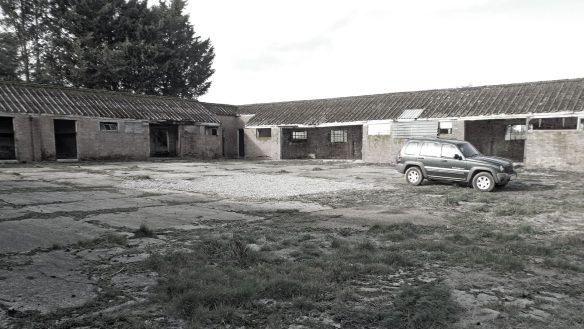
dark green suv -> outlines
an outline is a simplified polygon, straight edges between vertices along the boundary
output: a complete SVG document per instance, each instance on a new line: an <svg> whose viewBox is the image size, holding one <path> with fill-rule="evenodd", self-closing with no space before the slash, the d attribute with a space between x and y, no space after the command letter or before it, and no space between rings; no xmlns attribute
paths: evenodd
<svg viewBox="0 0 584 329"><path fill-rule="evenodd" d="M407 141L397 157L397 170L406 176L406 181L413 185L420 185L424 179L432 180L455 181L471 183L474 188L480 191L489 192L497 186L504 186L510 181L517 178L512 161L504 158L483 155L471 144L465 141L429 138L427 139L411 139Z"/></svg>

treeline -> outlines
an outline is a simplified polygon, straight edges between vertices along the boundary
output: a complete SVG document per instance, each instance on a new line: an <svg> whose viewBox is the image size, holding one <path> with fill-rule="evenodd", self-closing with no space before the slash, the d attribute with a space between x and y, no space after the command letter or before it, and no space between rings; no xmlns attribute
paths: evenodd
<svg viewBox="0 0 584 329"><path fill-rule="evenodd" d="M121 91L129 91L143 94L176 96L186 98L195 98L206 93L212 83L208 80L215 71L211 68L214 57L214 50L209 39L203 40L196 35L188 15L184 13L186 0L161 1L150 7L146 0L0 0L2 31L0 35L0 79L43 83Z"/></svg>

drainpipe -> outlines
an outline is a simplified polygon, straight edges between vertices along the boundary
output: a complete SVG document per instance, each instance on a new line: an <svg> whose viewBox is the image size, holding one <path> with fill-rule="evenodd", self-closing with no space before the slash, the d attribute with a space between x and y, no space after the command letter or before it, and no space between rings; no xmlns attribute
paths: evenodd
<svg viewBox="0 0 584 329"><path fill-rule="evenodd" d="M35 160L35 145L34 138L33 121L33 117L29 115L30 134L31 142L31 153L32 151L31 158L31 162L34 162Z"/></svg>

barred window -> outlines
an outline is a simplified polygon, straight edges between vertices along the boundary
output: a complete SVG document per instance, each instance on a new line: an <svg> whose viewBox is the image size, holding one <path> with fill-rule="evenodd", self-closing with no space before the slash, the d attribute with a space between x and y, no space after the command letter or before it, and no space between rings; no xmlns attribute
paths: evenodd
<svg viewBox="0 0 584 329"><path fill-rule="evenodd" d="M527 126L525 125L507 125L506 131L505 138L506 141L519 140L525 140L526 138Z"/></svg>
<svg viewBox="0 0 584 329"><path fill-rule="evenodd" d="M347 131L345 130L331 130L331 132L330 139L331 143L346 143L347 141Z"/></svg>
<svg viewBox="0 0 584 329"><path fill-rule="evenodd" d="M307 131L293 131L292 134L292 140L298 141L307 140Z"/></svg>
<svg viewBox="0 0 584 329"><path fill-rule="evenodd" d="M100 131L118 131L118 123L116 122L101 122L99 123Z"/></svg>

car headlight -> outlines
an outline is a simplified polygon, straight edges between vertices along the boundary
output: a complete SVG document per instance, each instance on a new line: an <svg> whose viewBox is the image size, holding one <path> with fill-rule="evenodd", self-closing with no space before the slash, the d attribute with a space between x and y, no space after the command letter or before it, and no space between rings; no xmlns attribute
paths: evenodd
<svg viewBox="0 0 584 329"><path fill-rule="evenodd" d="M501 165L499 168L501 172L504 172L504 168L505 170L504 166Z"/></svg>

